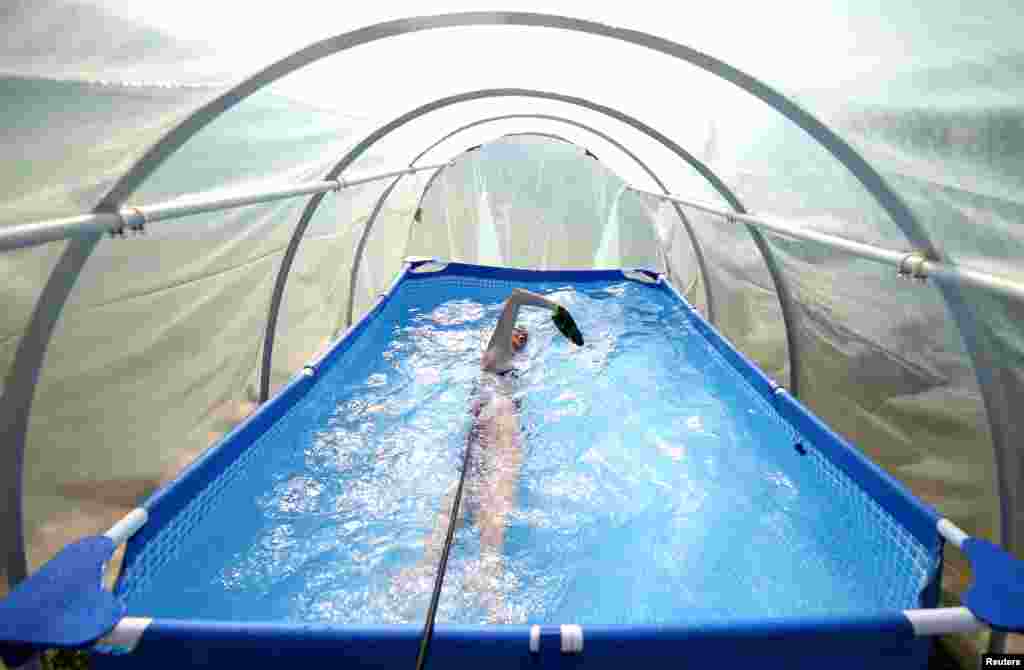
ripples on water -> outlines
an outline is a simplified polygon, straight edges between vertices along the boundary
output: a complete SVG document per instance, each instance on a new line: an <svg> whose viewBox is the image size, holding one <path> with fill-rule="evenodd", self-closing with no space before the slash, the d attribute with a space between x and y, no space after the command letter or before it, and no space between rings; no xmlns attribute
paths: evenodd
<svg viewBox="0 0 1024 670"><path fill-rule="evenodd" d="M788 614L879 610L887 575L856 557L866 549L855 541L857 512L815 485L785 435L750 392L744 392L673 301L661 294L625 281L582 290L556 289L550 295L570 309L588 341L577 349L559 336L546 313L524 308L520 318L532 335L519 361L524 455L514 506L507 517L503 571L488 570L480 555L480 499L464 498L469 515L455 538L437 621L469 623L498 619L519 622L637 623L704 621ZM470 422L468 411L482 348L501 310L498 296L491 302L459 297L429 310L410 309L389 340L360 363L367 373L352 381L336 368L324 374L317 387L324 405L317 423L261 452L259 468L225 494L216 522L197 527L182 554L161 576L180 596L146 603L148 615L344 623L422 622L432 588L436 561L424 559L424 542L458 477Z"/></svg>

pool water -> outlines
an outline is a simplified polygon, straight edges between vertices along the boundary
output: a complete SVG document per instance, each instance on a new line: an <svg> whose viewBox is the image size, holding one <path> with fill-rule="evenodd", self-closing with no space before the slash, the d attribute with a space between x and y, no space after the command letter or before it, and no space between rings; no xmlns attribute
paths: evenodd
<svg viewBox="0 0 1024 670"><path fill-rule="evenodd" d="M666 290L624 280L569 284L532 282L528 286L569 308L587 342L579 349L557 334L548 312L524 307L519 320L531 332L528 347L517 360L522 456L513 503L507 515L500 572L481 548L481 520L490 501L466 496L466 521L456 532L437 618L438 623L506 622L636 624L726 621L781 616L862 614L914 607L931 565L925 551L841 473L796 434L698 332L685 305ZM357 624L423 622L437 566L425 561L424 544L457 482L472 421L470 411L482 353L512 282L417 279L402 287L351 348L320 373L314 389L249 449L186 533L180 531L160 566L136 578L129 569L119 588L132 615L172 618Z"/></svg>

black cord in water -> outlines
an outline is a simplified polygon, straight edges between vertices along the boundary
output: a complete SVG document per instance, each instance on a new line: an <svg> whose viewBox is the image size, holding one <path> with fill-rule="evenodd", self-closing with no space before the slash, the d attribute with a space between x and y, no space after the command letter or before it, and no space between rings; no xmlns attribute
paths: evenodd
<svg viewBox="0 0 1024 670"><path fill-rule="evenodd" d="M473 427L467 437L467 442L462 471L452 507L446 538L441 557L440 564L436 577L430 604L427 613L427 617L416 664L416 670L423 670L426 662L433 633L437 607L442 587L451 545L453 540L460 505L464 482L468 468L473 438L477 428Z"/></svg>

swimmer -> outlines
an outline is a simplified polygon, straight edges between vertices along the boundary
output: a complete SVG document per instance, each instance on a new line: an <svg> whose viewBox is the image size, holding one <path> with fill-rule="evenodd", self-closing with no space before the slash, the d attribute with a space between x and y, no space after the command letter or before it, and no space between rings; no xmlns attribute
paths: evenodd
<svg viewBox="0 0 1024 670"><path fill-rule="evenodd" d="M512 365L517 354L524 350L529 340L529 331L516 325L520 307L527 306L552 310L554 323L565 336L580 347L584 341L569 312L555 302L537 294L516 288L506 300L496 328L481 360L482 374L471 409L474 419L467 446L472 449L470 471L466 474L464 499L473 511L480 529L480 569L467 578L467 586L481 594L491 623L510 622L510 616L505 610L501 594L504 573L503 552L507 517L515 504L516 488L523 457L522 440L517 402L514 398L517 371ZM434 527L426 541L423 561L420 566L406 571L404 577L426 576L426 571L436 571L443 550L457 484L446 494ZM466 505L460 505L458 524L464 522Z"/></svg>

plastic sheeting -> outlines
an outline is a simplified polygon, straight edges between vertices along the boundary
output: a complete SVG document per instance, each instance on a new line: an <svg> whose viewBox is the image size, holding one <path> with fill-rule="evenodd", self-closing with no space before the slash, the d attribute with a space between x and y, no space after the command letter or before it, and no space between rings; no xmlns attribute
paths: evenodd
<svg viewBox="0 0 1024 670"><path fill-rule="evenodd" d="M305 200L297 199L205 214L147 227L145 234L103 239L88 261L64 309L49 348L33 404L25 462L25 516L30 562L33 569L76 535L103 531L254 409L258 384L258 364L273 281L281 258ZM162 166L138 193L136 202L164 201L197 190L257 188L262 184L316 179L326 170L325 164L342 153L352 128L324 122L324 112L307 108L305 116L286 113L288 101L272 95L255 98L202 131L189 146ZM289 336L280 340L271 381L279 386L319 349L337 326L347 293L348 272L330 256L350 246L351 227L366 215L384 185L370 183L327 198L316 217L298 257L278 329ZM4 282L5 303L14 307L5 313L5 366L64 242L51 244L4 255L3 268L16 281ZM259 126L266 132L261 136L241 130ZM56 109L42 123L51 122L62 113ZM303 133L305 127L315 127L320 133Z"/></svg>
<svg viewBox="0 0 1024 670"><path fill-rule="evenodd" d="M281 255L305 201L300 199L151 225L145 237L101 241L72 293L47 355L33 409L26 459L26 518L33 567L74 536L102 529L252 409L267 303ZM780 215L801 225L894 249L910 249L906 238L855 179L814 141L763 103L693 67L642 48L561 30L490 26L438 30L373 42L315 63L245 100L194 136L131 196L132 205L204 190L316 179L368 130L430 100L479 88L521 86L578 96L631 114L680 144L719 174L750 211ZM660 6L518 3L524 9L576 16L664 36L721 58L787 93L851 143L906 201L939 248L957 263L1021 280L1024 115L1018 9L1010 2L904 4L839 1L780 8L719 1L679 17ZM18 2L0 12L11 39L0 46L0 117L0 226L88 211L152 141L233 82L323 37L422 11L413 6L353 6L249 5L240 30L237 9L187 1L156 6L111 0L89 3ZM1014 496L1011 523L1020 526L1018 454L997 468L987 423L991 417L1013 430L1011 409L1023 398L1021 307L972 289L963 293L979 323L975 332L960 332L935 287L897 281L892 270L805 243L768 236L771 250L793 292L801 397L839 431L969 531L999 541L998 478L1004 478ZM532 267L656 266L703 309L712 292L718 327L779 382L789 384L788 350L775 288L747 232L685 208L706 254L708 277L696 271L694 250L672 207L621 189L624 182L652 190L651 180L633 161L597 138L554 122L510 121L466 131L432 151L420 164L446 160L470 146L521 130L553 132L592 150L600 162L556 140L504 140L462 156L426 192L419 223L412 218L427 174L406 178L382 207L360 266L355 315L367 310L408 253ZM304 239L286 292L274 359L276 387L343 327L354 248L385 182L327 196ZM402 167L431 142L470 120L511 112L548 112L586 122L616 138L647 162L674 192L710 201L718 197L702 178L656 140L595 110L553 101L505 97L444 108L407 124L371 148L352 168ZM5 371L63 242L0 255L0 370ZM964 338L977 344L1001 412L986 416ZM951 594L963 589L966 578L954 557L945 584ZM452 0L432 12L472 9Z"/></svg>
<svg viewBox="0 0 1024 670"><path fill-rule="evenodd" d="M638 194L641 205L647 209L648 214L655 224L666 277L687 300L691 305L695 306L705 318L707 313L704 279L700 274L692 241L687 235L676 210L664 200L651 198Z"/></svg>
<svg viewBox="0 0 1024 670"><path fill-rule="evenodd" d="M546 269L644 267L660 269L655 223L633 192L627 191L624 181L577 147L546 138L508 137L485 145L478 150L468 153L440 175L425 194L420 221L414 225L408 248L414 254L481 264Z"/></svg>
<svg viewBox="0 0 1024 670"><path fill-rule="evenodd" d="M0 164L0 183L4 184L0 202L0 225L12 225L46 218L77 215L92 208L106 189L154 142L220 89L209 87L146 87L92 82L64 81L0 75L0 99L5 102L0 134L0 150L5 158Z"/></svg>

